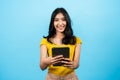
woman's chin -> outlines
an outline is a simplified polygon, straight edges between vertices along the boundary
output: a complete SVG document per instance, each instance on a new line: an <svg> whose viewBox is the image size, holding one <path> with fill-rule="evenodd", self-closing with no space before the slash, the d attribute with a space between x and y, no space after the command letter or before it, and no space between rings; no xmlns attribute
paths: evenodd
<svg viewBox="0 0 120 80"><path fill-rule="evenodd" d="M64 32L64 29L58 29L57 32L62 32L60 33Z"/></svg>

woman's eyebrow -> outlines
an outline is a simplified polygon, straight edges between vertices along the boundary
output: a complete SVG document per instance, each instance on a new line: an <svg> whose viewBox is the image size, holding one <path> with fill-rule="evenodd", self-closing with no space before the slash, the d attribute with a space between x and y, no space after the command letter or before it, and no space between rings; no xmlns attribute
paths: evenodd
<svg viewBox="0 0 120 80"><path fill-rule="evenodd" d="M56 19L65 19L65 17L61 17L63 18L53 18Z"/></svg>

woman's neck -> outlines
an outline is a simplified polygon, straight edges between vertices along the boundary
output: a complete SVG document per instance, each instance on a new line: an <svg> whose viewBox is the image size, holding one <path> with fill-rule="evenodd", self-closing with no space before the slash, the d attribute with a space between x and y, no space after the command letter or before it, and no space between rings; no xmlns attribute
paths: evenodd
<svg viewBox="0 0 120 80"><path fill-rule="evenodd" d="M56 33L55 37L53 38L59 39L63 39L64 38L64 34L62 33Z"/></svg>
<svg viewBox="0 0 120 80"><path fill-rule="evenodd" d="M62 39L64 38L64 34L60 33L56 33L56 34L53 39L53 43L59 45L63 44L62 43Z"/></svg>

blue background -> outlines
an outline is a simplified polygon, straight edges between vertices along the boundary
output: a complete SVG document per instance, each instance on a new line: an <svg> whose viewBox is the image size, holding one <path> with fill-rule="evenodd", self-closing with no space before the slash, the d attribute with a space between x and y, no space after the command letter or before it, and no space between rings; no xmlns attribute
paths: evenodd
<svg viewBox="0 0 120 80"><path fill-rule="evenodd" d="M51 15L53 10L58 7L64 7L68 12L71 18L72 22L72 27L75 35L81 38L83 42L82 47L81 53L80 66L76 71L77 74L80 80L120 80L120 25L120 1L118 0L0 0L0 80L44 80L47 72L47 70L44 71L40 70L39 66L40 60L40 52L39 45L43 35L47 35Z"/></svg>

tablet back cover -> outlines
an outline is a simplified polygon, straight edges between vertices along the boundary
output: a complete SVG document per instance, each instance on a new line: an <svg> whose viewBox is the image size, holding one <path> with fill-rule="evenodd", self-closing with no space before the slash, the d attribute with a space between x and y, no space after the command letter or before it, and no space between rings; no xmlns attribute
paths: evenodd
<svg viewBox="0 0 120 80"><path fill-rule="evenodd" d="M63 55L64 58L69 58L69 47L55 47L53 48L52 49L52 57L58 56L59 55ZM57 63L52 66L60 66L64 64L61 63Z"/></svg>

